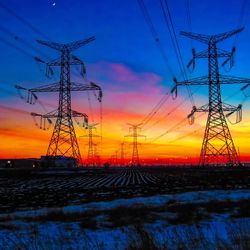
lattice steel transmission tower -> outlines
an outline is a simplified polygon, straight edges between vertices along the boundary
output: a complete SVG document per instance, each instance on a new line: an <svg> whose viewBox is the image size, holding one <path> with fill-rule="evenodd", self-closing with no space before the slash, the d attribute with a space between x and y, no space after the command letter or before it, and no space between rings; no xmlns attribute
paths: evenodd
<svg viewBox="0 0 250 250"><path fill-rule="evenodd" d="M120 151L121 155L120 156L120 165L123 166L124 166L125 162L124 161L124 144L126 143L122 142L120 146L121 153Z"/></svg>
<svg viewBox="0 0 250 250"><path fill-rule="evenodd" d="M217 48L218 43L242 31L244 29L242 28L234 30L216 35L205 35L187 32L181 32L182 35L208 45L208 49L198 53L197 54L193 48L193 57L189 63L188 67L192 66L195 67L195 58L208 58L208 76L198 77L193 79L179 82L174 78L175 85L172 91L173 96L177 96L177 87L183 85L208 85L209 89L209 103L198 108L194 106L192 111L188 117L193 121L195 112L208 112L208 115L205 132L201 151L199 164L203 166L213 163L214 164L218 164L239 165L240 163L234 143L227 124L226 118L236 112L238 117L238 122L240 122L242 117L241 112L242 104L237 107L222 102L220 84L231 84L246 83L250 81L248 79L230 76L220 75L219 71L218 58L227 58L222 65L224 65L229 61L233 66L235 48L230 52ZM223 113L227 111L227 115Z"/></svg>
<svg viewBox="0 0 250 250"><path fill-rule="evenodd" d="M93 142L93 137L101 137L100 135L94 134L93 135L93 130L96 130L96 125L97 127L98 123L94 123L92 124L88 124L86 128L88 131L88 135L80 136L81 137L88 137L88 147L87 164L89 166L97 166L99 161L98 157L97 156L96 148L97 144Z"/></svg>
<svg viewBox="0 0 250 250"><path fill-rule="evenodd" d="M36 61L46 64L47 68L47 75L53 74L52 67L60 67L60 78L59 82L31 89L27 89L17 85L15 86L19 90L28 90L27 99L27 103L34 104L37 99L36 93L45 92L59 92L59 101L57 109L44 115L35 113L30 114L35 117L40 117L42 124L51 123L51 118L56 118L56 120L53 132L47 151L47 157L59 157L66 156L75 158L78 162L81 161L81 156L75 130L73 124L72 117L85 117L85 126L87 123L87 115L73 110L71 106L71 91L86 91L90 90L94 91L98 91L98 99L100 103L102 99L102 90L98 85L92 82L88 82L85 78L86 70L84 62L74 55L71 52L95 40L95 36L90 38L66 44L61 44L53 42L42 41L38 40L37 42L60 52L60 57L49 62L45 62L35 56ZM81 65L81 74L87 83L77 83L71 81L71 65Z"/></svg>
<svg viewBox="0 0 250 250"><path fill-rule="evenodd" d="M130 126L129 131L130 132L132 132L133 133L125 136L126 137L132 137L133 139L133 149L131 162L131 166L139 166L140 164L140 162L138 150L138 137L146 137L143 135L137 133L140 131L141 131L141 127L142 123L138 124L127 124Z"/></svg>

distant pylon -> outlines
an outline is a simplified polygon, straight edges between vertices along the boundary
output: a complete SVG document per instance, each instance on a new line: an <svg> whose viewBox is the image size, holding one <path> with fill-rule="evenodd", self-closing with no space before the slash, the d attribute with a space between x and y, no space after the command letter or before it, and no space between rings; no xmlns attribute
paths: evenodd
<svg viewBox="0 0 250 250"><path fill-rule="evenodd" d="M125 162L124 161L124 142L122 142L121 145L121 150L120 154L121 152L120 165L123 166L124 166Z"/></svg>
<svg viewBox="0 0 250 250"><path fill-rule="evenodd" d="M138 137L146 137L143 135L138 134L138 131L141 131L141 127L142 123L139 124L127 124L130 126L129 131L130 132L132 132L133 133L125 136L126 137L132 137L133 139L133 149L131 163L132 166L139 166L140 164L140 162L138 150Z"/></svg>
<svg viewBox="0 0 250 250"><path fill-rule="evenodd" d="M46 64L47 68L47 75L53 74L52 67L60 67L60 81L56 83L35 88L28 89L27 103L34 104L37 99L36 92L59 92L59 100L58 107L56 110L44 115L35 113L30 114L35 117L40 117L42 125L47 122L51 123L51 118L56 118L56 121L53 132L47 151L47 156L55 156L59 157L64 156L74 157L78 162L81 161L81 156L73 124L72 117L85 117L85 125L87 122L87 115L72 110L71 105L71 91L89 91L87 90L99 91L99 95L98 99L101 103L102 93L101 88L93 82L87 84L72 82L70 78L70 65L81 65L81 73L84 78L86 71L84 63L77 57L71 54L72 51L95 40L95 36L90 38L66 44L61 44L53 42L42 41L38 40L37 42L43 45L47 46L60 52L60 58L47 62L35 57L36 61ZM25 88L18 86L15 87L19 90L25 90Z"/></svg>
<svg viewBox="0 0 250 250"><path fill-rule="evenodd" d="M97 156L97 150L96 148L97 144L93 142L93 137L101 137L101 136L94 134L93 135L93 130L95 130L98 123L94 123L92 124L88 124L86 128L87 130L88 128L88 135L80 136L83 137L88 137L88 147L87 164L89 166L97 166L99 162L99 160Z"/></svg>
<svg viewBox="0 0 250 250"><path fill-rule="evenodd" d="M242 31L243 28L215 35L205 35L187 32L181 32L181 34L190 38L206 44L208 45L208 49L197 54L193 48L193 57L187 66L189 67L193 65L193 70L195 66L195 58L208 58L208 76L194 78L194 79L178 82L174 78L175 86L172 90L172 93L177 97L177 87L181 85L209 85L209 103L199 108L194 107L189 117L193 123L195 112L208 112L208 115L205 132L201 151L199 164L203 166L210 164L227 164L232 166L241 164L231 136L227 123L226 118L236 112L238 119L236 122L241 122L241 105L236 107L222 102L220 84L236 84L249 82L249 79L222 75L219 74L218 57L226 57L223 67L228 61L233 67L235 48L230 52L217 48L217 43L222 41ZM225 116L224 112L228 112Z"/></svg>

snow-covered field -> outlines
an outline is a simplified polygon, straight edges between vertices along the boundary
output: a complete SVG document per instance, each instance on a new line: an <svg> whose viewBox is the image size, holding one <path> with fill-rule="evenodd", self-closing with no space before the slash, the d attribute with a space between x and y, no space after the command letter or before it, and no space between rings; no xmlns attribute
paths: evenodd
<svg viewBox="0 0 250 250"><path fill-rule="evenodd" d="M188 192L179 194L157 195L149 197L140 197L107 201L86 203L81 205L76 205L53 208L46 208L29 211L6 213L0 215L0 249L105 249L109 250L116 249L215 249L220 246L226 249L250 249L250 225L249 212L250 194L249 190L232 190L226 191L218 190L214 191Z"/></svg>

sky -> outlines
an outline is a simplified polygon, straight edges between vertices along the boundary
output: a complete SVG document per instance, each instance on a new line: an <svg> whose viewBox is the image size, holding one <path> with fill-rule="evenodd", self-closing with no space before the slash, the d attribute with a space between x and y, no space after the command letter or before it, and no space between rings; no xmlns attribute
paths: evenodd
<svg viewBox="0 0 250 250"><path fill-rule="evenodd" d="M53 127L45 131L38 129L29 112L46 113L56 108L58 95L52 94L38 94L39 102L31 106L21 99L14 87L16 84L30 88L59 81L59 73L56 69L52 80L45 77L45 68L34 60L34 56L47 60L59 57L58 52L37 43L36 39L65 43L93 36L97 39L73 53L85 62L87 70L87 78L101 85L104 94L101 106L92 93L80 93L72 95L72 108L88 114L90 122L98 122L96 134L103 136L95 138L98 154L105 160L109 160L120 154L120 144L125 141L125 158L130 159L132 152L131 138L123 136L130 134L128 123L137 124L142 122L162 98L168 99L142 129L140 133L146 136L139 139L139 153L142 161L167 162L196 161L199 157L207 114L198 114L193 125L189 125L186 117L193 107L185 87L179 89L177 98L173 100L169 93L173 85L173 77L183 80L169 32L166 25L161 7L160 0L144 0L169 64L164 60L137 1L133 0L122 1L114 0L99 1L95 0L76 1L62 0L38 0L34 1L0 0L0 49L1 53L0 82L0 158L39 157L46 154ZM207 48L205 45L181 36L179 32L191 30L196 33L215 34L231 30L243 25L245 29L236 37L219 44L220 48L231 51L232 46L236 45L235 64L232 69L220 67L221 74L250 78L250 67L248 60L250 53L249 41L250 37L250 3L246 0L221 1L209 0L168 0L169 6L183 61L186 66L191 57L191 50L194 46L198 52ZM235 117L230 117L229 126L235 145L243 160L250 159L249 146L250 98L245 98L240 89L243 85L222 85L222 97L233 105L243 104L243 119L241 123L232 126ZM199 87L195 86L191 88L195 104L198 107L208 102L208 86ZM75 123L75 127L82 156L86 160L87 144L86 131ZM207 60L198 60L195 71L191 73L187 70L187 77L191 78L207 74ZM84 82L79 73L79 68L72 69L72 80L79 82ZM190 19L188 19L187 5L189 8ZM99 114L102 106L102 116Z"/></svg>

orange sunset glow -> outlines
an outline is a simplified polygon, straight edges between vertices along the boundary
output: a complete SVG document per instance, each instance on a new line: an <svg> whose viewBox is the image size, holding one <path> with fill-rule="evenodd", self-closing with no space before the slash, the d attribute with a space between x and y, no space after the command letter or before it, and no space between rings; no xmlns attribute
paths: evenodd
<svg viewBox="0 0 250 250"><path fill-rule="evenodd" d="M129 123L136 124L142 122L156 104L156 100L160 100L165 94L167 100L142 129L140 133L146 136L146 138L139 138L139 157L145 162L179 163L184 161L192 163L198 161L207 115L203 114L198 114L193 125L189 125L187 115L191 111L192 106L185 90L181 91L181 95L174 101L169 93L169 83L164 83L161 76L150 72L136 72L123 64L113 64L101 62L95 65L90 65L91 77L98 79L104 78L103 88L104 96L101 111L101 106L91 92L89 99L86 93L72 94L72 109L89 114L89 123L99 123L94 133L103 137L96 137L93 142L97 144L97 153L102 162L115 160L111 158L117 157L118 162L120 158L120 144L124 141L124 156L127 162L131 160L132 148L132 138L124 136L129 134ZM38 104L30 105L21 100L13 88L13 95L8 105L0 105L1 119L6 121L1 125L1 141L0 148L1 158L36 158L46 154L47 147L53 130L53 125L47 130L40 130L30 116L30 112L43 112L43 109L53 110L57 103L55 94L39 94L38 97L43 106ZM248 126L250 118L245 108L243 120L240 124L233 125L229 124L235 144L239 151L242 160L249 160L249 131ZM88 138L79 136L87 135L87 130L74 123L83 161L87 158ZM205 103L207 98L194 94L200 102ZM129 89L128 85L133 85L133 90ZM77 80L81 80L79 76L75 76ZM39 82L32 85L40 86ZM233 120L234 116L229 118Z"/></svg>

